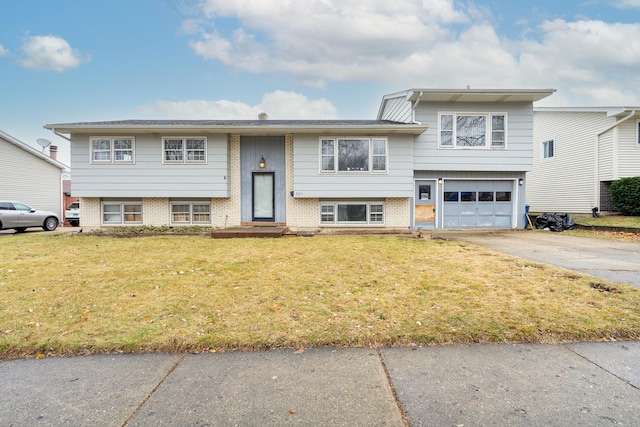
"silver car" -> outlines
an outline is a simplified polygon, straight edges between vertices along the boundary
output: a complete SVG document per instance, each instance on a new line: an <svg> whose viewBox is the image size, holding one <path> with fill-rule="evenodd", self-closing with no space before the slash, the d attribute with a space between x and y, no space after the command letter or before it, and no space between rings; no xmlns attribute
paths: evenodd
<svg viewBox="0 0 640 427"><path fill-rule="evenodd" d="M5 229L14 229L18 232L22 232L31 227L41 227L46 231L52 231L56 229L60 221L58 217L55 213L48 211L43 211L34 209L23 203L15 201L4 201L0 200L0 230Z"/></svg>

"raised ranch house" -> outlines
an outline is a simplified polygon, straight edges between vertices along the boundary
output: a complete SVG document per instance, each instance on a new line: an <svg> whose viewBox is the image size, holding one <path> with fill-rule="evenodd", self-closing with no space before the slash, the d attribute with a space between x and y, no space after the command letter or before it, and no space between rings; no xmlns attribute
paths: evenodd
<svg viewBox="0 0 640 427"><path fill-rule="evenodd" d="M117 225L202 225L222 228L243 225L283 225L294 231L330 232L346 228L397 230L416 228L524 228L526 173L532 170L533 102L551 95L555 90L412 89L384 96L376 120L231 120L133 120L52 124L44 126L71 141L72 195L79 197L84 228Z"/></svg>
<svg viewBox="0 0 640 427"><path fill-rule="evenodd" d="M610 186L613 181L626 177L640 176L640 107L538 108L534 108L534 133L533 170L528 175L527 200L532 212L566 212L576 214L591 214L594 207L602 212L615 211L610 194Z"/></svg>
<svg viewBox="0 0 640 427"><path fill-rule="evenodd" d="M0 131L0 200L13 200L25 203L34 208L55 212L61 218L64 210L62 180L63 176L68 170L67 166L48 155L35 149L23 142L4 132ZM51 152L55 157L56 147L50 147Z"/></svg>

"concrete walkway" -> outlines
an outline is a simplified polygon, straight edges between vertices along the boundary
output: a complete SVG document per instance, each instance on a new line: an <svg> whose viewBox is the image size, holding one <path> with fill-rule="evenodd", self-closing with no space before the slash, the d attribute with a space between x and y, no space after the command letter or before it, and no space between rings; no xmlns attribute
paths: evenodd
<svg viewBox="0 0 640 427"><path fill-rule="evenodd" d="M368 426L499 426L578 425L583 426L640 425L640 341L557 345L488 345L413 347L370 349L341 349L325 348L302 351L284 350L195 354L98 355L67 358L50 358L6 361L0 362L0 425L5 426Z"/></svg>
<svg viewBox="0 0 640 427"><path fill-rule="evenodd" d="M451 240L459 240L500 252L572 270L621 283L631 284L640 287L640 244L596 238L572 236L565 233L536 230L481 231L437 231L432 233L434 236Z"/></svg>

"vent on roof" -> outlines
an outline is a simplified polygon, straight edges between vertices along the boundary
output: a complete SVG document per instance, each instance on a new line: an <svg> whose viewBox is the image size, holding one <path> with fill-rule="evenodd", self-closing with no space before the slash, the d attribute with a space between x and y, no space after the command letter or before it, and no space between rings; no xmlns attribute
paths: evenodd
<svg viewBox="0 0 640 427"><path fill-rule="evenodd" d="M268 119L268 115L265 113L263 112L258 115L259 120L263 121Z"/></svg>

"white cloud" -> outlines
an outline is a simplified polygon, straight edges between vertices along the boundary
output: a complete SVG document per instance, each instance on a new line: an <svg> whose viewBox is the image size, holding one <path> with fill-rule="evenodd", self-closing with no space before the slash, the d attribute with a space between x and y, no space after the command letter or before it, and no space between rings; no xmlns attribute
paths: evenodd
<svg viewBox="0 0 640 427"><path fill-rule="evenodd" d="M260 103L256 105L250 105L240 102L225 100L210 101L202 100L176 101L157 101L138 107L136 112L145 116L173 119L204 119L219 120L242 119L250 120L257 119L260 113L266 112L270 119L337 119L337 110L330 102L325 99L310 100L305 96L294 92L276 91L264 94Z"/></svg>
<svg viewBox="0 0 640 427"><path fill-rule="evenodd" d="M268 2L255 0L207 0L201 5L205 15L214 20L230 17L239 19L243 26L223 35L220 25L213 25L218 29L210 32L202 31L199 39L190 43L192 50L204 58L218 60L227 65L251 72L289 72L299 79L321 86L325 80L347 81L375 76L379 72L371 69L390 62L404 59L421 46L427 46L448 35L449 31L440 24L466 22L467 17L455 9L453 0L398 0L391 2L384 0L311 0L307 1L277 0Z"/></svg>
<svg viewBox="0 0 640 427"><path fill-rule="evenodd" d="M0 56L4 56L9 54L9 50L5 48L1 43L0 46Z"/></svg>
<svg viewBox="0 0 640 427"><path fill-rule="evenodd" d="M61 72L78 67L81 63L89 60L89 58L84 56L77 50L72 48L67 41L62 38L55 36L50 35L46 36L30 36L21 47L22 57L20 61L20 65L25 68L38 71L52 71Z"/></svg>
<svg viewBox="0 0 640 427"><path fill-rule="evenodd" d="M624 24L585 19L573 21L551 20L536 24L530 21L530 16L517 17L528 21L528 31L514 40L498 35L490 9L452 0L317 0L300 1L290 0L203 0L197 34L189 45L196 54L246 72L286 74L308 85L323 88L330 82L370 81L403 87L459 87L558 88L558 93L546 101L589 104L640 103L640 84L636 70L640 68L640 23ZM639 7L640 0L619 0L615 6Z"/></svg>
<svg viewBox="0 0 640 427"><path fill-rule="evenodd" d="M618 0L615 4L615 6L622 9L631 8L640 8L640 0Z"/></svg>

